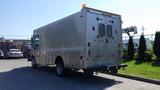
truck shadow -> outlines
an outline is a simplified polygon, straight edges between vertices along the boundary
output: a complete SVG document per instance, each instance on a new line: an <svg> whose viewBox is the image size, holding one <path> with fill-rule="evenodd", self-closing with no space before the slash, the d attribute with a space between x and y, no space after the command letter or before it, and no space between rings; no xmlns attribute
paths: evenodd
<svg viewBox="0 0 160 90"><path fill-rule="evenodd" d="M73 90L101 90L106 89L115 85L122 83L121 81L116 81L112 79L95 76L87 76L84 74L80 72L76 72L72 71L70 73L66 74L66 76L61 78L56 76L55 71L55 70L56 69L52 68L45 67L37 69L33 69L29 67L23 67L21 68L17 68L10 71L4 72L0 72L0 90L62 90L66 89Z"/></svg>

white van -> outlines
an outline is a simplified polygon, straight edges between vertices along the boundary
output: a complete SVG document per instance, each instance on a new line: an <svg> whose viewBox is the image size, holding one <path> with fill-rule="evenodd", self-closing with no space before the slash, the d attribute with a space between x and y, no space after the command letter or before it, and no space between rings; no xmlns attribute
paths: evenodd
<svg viewBox="0 0 160 90"><path fill-rule="evenodd" d="M32 53L30 60L32 60L32 66L35 67L38 65L45 66L57 65L56 66L57 75L62 76L65 69L66 68L74 69L78 70L81 69L85 72L90 74L98 70L104 70L109 71L113 73L117 73L119 68L121 67L125 67L127 65L123 65L121 64L122 56L122 30L121 23L122 25L121 16L119 15L99 10L86 7L85 6L82 10L76 13L62 19L49 24L35 30L34 29L32 40L32 44L33 48Z"/></svg>

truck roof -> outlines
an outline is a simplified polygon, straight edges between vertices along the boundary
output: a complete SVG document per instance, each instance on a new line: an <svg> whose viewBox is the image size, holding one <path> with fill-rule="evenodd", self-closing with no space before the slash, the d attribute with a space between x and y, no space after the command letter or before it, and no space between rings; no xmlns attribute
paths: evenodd
<svg viewBox="0 0 160 90"><path fill-rule="evenodd" d="M112 16L113 15L117 17L121 17L121 15L113 13L100 10L88 7L83 7L80 12L83 10L90 10L95 11L99 13L103 13L107 15ZM34 31L38 31L43 28L45 28L46 25L43 26L36 29L34 29ZM55 22L60 21L58 20L55 21L48 24L47 25L51 24ZM67 16L63 18L69 17ZM60 19L61 20L64 18Z"/></svg>
<svg viewBox="0 0 160 90"><path fill-rule="evenodd" d="M121 15L109 12L96 9L88 7L84 7L81 9L86 9L95 11L102 12L104 13L113 15L117 16L121 16Z"/></svg>

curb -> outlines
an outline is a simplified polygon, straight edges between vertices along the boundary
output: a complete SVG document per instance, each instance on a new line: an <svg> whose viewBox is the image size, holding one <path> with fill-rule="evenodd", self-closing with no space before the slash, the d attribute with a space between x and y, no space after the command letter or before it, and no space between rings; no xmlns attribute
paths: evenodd
<svg viewBox="0 0 160 90"><path fill-rule="evenodd" d="M150 83L160 85L160 80L155 80L146 78L133 76L121 74L115 74L105 73L108 74L112 75L126 78L136 80Z"/></svg>

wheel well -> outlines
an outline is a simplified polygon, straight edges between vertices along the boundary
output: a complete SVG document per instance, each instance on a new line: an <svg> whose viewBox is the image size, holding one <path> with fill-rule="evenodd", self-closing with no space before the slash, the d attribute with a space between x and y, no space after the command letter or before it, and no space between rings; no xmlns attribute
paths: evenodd
<svg viewBox="0 0 160 90"><path fill-rule="evenodd" d="M63 61L63 60L61 56L57 56L55 60L55 64L59 61L64 64Z"/></svg>

